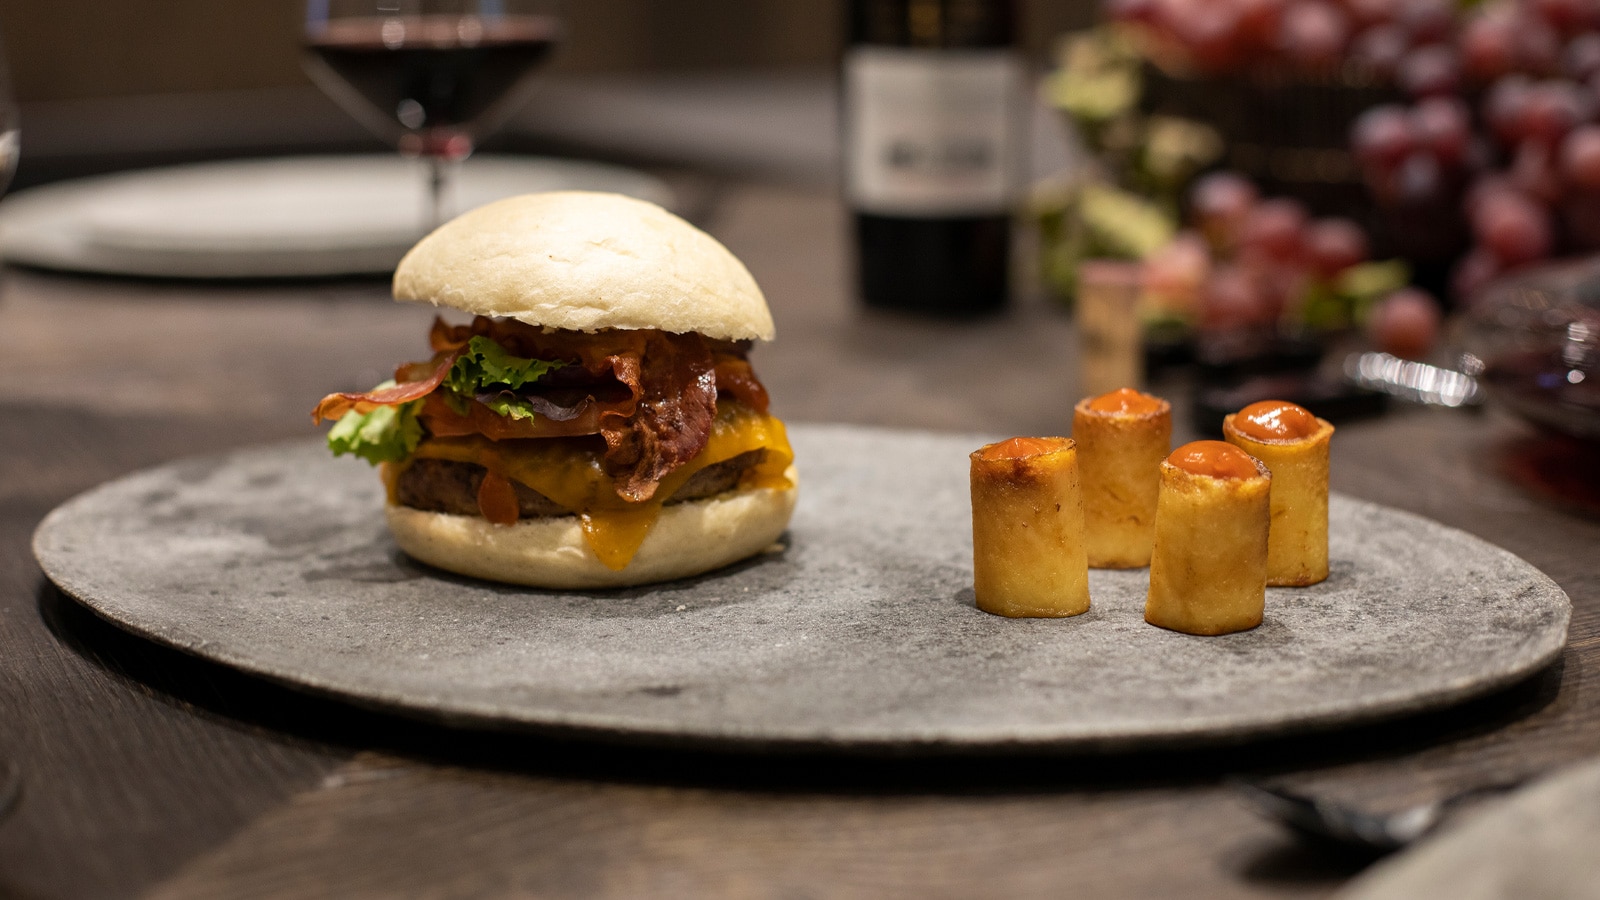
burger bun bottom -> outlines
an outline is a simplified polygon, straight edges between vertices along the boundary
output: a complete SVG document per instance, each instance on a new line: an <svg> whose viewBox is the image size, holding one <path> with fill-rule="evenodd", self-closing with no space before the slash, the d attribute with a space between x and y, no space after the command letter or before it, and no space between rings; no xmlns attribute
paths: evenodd
<svg viewBox="0 0 1600 900"><path fill-rule="evenodd" d="M764 488L734 491L712 497L667 506L626 568L617 572L605 566L587 545L577 516L526 519L509 526L496 525L478 517L424 511L393 504L386 506L387 522L400 548L414 559L448 571L487 580L552 589L616 588L671 580L707 572L756 554L770 547L786 529L799 491L793 486L786 489ZM792 486L796 481L792 467L789 474Z"/></svg>

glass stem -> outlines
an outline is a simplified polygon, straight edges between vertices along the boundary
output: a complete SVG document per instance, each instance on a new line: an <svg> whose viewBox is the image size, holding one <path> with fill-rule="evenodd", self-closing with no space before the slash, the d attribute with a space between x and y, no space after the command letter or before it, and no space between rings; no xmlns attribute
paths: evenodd
<svg viewBox="0 0 1600 900"><path fill-rule="evenodd" d="M442 156L431 154L427 157L429 169L429 179L428 202L425 223L425 231L430 232L442 225L447 218L446 201L446 191L449 174L445 168L452 164Z"/></svg>

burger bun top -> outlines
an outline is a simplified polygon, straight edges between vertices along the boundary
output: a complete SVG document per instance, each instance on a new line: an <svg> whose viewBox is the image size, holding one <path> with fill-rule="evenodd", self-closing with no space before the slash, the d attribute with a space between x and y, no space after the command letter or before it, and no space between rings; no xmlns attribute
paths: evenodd
<svg viewBox="0 0 1600 900"><path fill-rule="evenodd" d="M406 254L395 272L393 288L397 300L433 303L480 315L515 319L534 326L582 332L652 329L730 340L772 340L775 328L763 295L745 266L717 240L657 205L618 194L566 191L517 196L492 203L456 217L427 236Z"/></svg>

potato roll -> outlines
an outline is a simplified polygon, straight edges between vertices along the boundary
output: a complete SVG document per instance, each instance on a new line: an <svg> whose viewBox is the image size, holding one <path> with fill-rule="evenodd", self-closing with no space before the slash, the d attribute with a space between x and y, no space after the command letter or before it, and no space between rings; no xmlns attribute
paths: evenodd
<svg viewBox="0 0 1600 900"><path fill-rule="evenodd" d="M1138 568L1150 564L1161 463L1171 450L1171 405L1166 401L1126 387L1110 393L1080 401L1074 409L1073 439L1077 444L1083 496L1088 566L1100 568Z"/></svg>
<svg viewBox="0 0 1600 900"><path fill-rule="evenodd" d="M1008 617L1062 617L1083 614L1090 606L1083 514L1076 446L1072 440L1058 437L1036 438L1019 437L986 446L970 455L976 605L984 611Z"/></svg>
<svg viewBox="0 0 1600 900"><path fill-rule="evenodd" d="M1264 462L1272 473L1271 510L1267 583L1274 586L1306 586L1325 580L1329 573L1328 554L1329 449L1334 427L1298 405L1283 401L1264 401L1246 407L1223 421L1225 440Z"/></svg>
<svg viewBox="0 0 1600 900"><path fill-rule="evenodd" d="M1200 635L1216 635L1251 629L1260 624L1264 611L1272 475L1265 465L1232 445L1218 441L1197 441L1178 448L1159 466L1161 476L1145 616L1148 623L1179 632Z"/></svg>

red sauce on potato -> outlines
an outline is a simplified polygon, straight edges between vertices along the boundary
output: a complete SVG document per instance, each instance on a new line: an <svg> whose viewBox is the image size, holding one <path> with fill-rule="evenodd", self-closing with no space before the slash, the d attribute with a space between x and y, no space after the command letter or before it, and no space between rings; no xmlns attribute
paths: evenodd
<svg viewBox="0 0 1600 900"><path fill-rule="evenodd" d="M1121 388L1089 400L1087 407L1090 411L1139 415L1157 412L1164 404L1160 399L1129 388Z"/></svg>
<svg viewBox="0 0 1600 900"><path fill-rule="evenodd" d="M1186 444L1173 451L1167 460L1170 464L1193 474L1219 478L1247 479L1256 477L1260 474L1254 458L1231 444L1213 440L1202 440Z"/></svg>
<svg viewBox="0 0 1600 900"><path fill-rule="evenodd" d="M1245 436L1259 440L1297 440L1309 437L1316 433L1320 426L1316 418L1305 408L1287 401L1268 400L1252 404L1237 412L1232 420L1234 429Z"/></svg>
<svg viewBox="0 0 1600 900"><path fill-rule="evenodd" d="M1072 443L1069 439L1054 437L1015 437L1010 439L984 446L978 453L978 458L984 461L992 461L1006 459L1025 459L1057 451L1068 447Z"/></svg>

